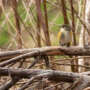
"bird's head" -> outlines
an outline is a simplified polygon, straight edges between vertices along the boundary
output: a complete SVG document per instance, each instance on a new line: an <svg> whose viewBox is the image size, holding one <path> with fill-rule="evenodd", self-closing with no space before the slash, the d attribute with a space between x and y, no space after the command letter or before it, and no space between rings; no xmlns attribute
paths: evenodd
<svg viewBox="0 0 90 90"><path fill-rule="evenodd" d="M67 24L62 24L64 25L61 25L60 29L63 29L67 31L71 31L71 27Z"/></svg>

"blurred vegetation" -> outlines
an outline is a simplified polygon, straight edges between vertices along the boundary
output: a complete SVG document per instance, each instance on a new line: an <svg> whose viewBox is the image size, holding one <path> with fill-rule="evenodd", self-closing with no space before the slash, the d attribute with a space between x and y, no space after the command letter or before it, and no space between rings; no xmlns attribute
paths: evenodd
<svg viewBox="0 0 90 90"><path fill-rule="evenodd" d="M49 29L51 41L52 45L58 45L57 33L58 33L60 26L58 26L64 23L64 21L63 16L61 12L60 8L55 7L54 5L59 6L57 7L61 6L58 4L58 0L48 0L52 3L51 5L48 1L47 4L47 11L48 15ZM11 41L12 35L10 35L11 32L14 36L16 34L15 29L15 24L14 15L12 11L10 6L6 6L6 9L5 7L4 12L2 12L0 19L0 28L1 26L0 33L0 47L5 47L3 46L7 44L7 46L9 42L13 42ZM32 29L36 29L37 28L36 24L37 19L36 6L34 1L29 7L29 4L31 4L26 1L21 2L23 1L21 0L20 0L18 4L18 6L17 10L19 15L26 26ZM26 31L24 27L23 29L23 26L21 22L20 23L21 29L23 34L22 35L23 39L22 37L23 41L27 44L24 46L29 47L35 46L33 41L31 40L33 39L28 37L30 37L28 33L27 33L27 29ZM41 9L44 15L43 2L41 5ZM9 21L6 19L7 13L9 17ZM71 17L69 12L68 11L68 15L69 19ZM34 30L29 32L33 32L33 35L35 35L34 33L35 31ZM8 31L10 32L8 35ZM32 41L33 44L31 44ZM25 35L26 33L26 36L23 35ZM11 21L11 25L10 23ZM27 39L26 37L27 35ZM28 41L28 45L27 43ZM68 3L67 4L68 6ZM35 36L34 37L35 39Z"/></svg>

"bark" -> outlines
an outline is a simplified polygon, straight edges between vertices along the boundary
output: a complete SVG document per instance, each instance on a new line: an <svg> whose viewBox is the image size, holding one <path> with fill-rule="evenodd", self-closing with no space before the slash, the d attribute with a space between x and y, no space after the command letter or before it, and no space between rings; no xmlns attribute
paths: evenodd
<svg viewBox="0 0 90 90"><path fill-rule="evenodd" d="M36 48L30 50L30 51L29 53L27 49L26 51L21 50L23 51L22 54L20 52L22 51L18 51L18 52L16 50L16 52L14 52L12 53L14 54L10 53L15 56L15 53L17 52L18 54L19 53L17 57L12 58L8 60L3 61L5 62L0 63L0 67L6 66L6 65L17 62L23 59L24 57L24 59L33 57L38 56L45 55L49 56L60 55L58 56L62 55L77 56L90 56L90 47L85 48L79 47L68 47L70 48L65 47L61 47L57 46L59 47L50 47L38 48L34 49ZM1 54L1 58L2 56L3 55L3 56L6 54L3 54L5 53ZM28 53L25 53L26 52ZM19 55L20 54L22 55ZM7 58L7 55L6 56Z"/></svg>
<svg viewBox="0 0 90 90"><path fill-rule="evenodd" d="M5 85L0 86L0 90L7 90L16 84L19 80L19 78L18 77L14 77L9 81L4 84Z"/></svg>
<svg viewBox="0 0 90 90"><path fill-rule="evenodd" d="M31 81L31 82L36 79L48 78L48 80L55 82L62 82L73 83L72 88L71 90L82 90L87 87L90 86L90 75L89 77L90 73L89 71L87 75L87 73L85 74L86 73L82 74L84 73L79 73L65 72L52 70L48 70L36 69L12 69L8 68L10 69L6 68L0 68L0 76L6 76L11 75L13 78L17 76L20 78L18 79L27 78L29 79L32 78ZM8 87L8 85L8 83L5 87L5 85L2 85L0 88L3 87L3 88L7 87L9 88L7 88L7 90L11 87ZM18 81L18 80L17 78L14 82ZM2 89L2 90L6 90L6 89Z"/></svg>
<svg viewBox="0 0 90 90"><path fill-rule="evenodd" d="M35 48L30 49L32 48L28 49L20 49L12 51L1 51L0 54L0 61L5 59L9 59L14 57L28 53L36 51L42 53L42 51L48 55L55 55L53 54L58 55L66 55L79 56L89 56L90 54L90 46L85 47L73 46L68 48L68 47L55 46L51 46L49 47Z"/></svg>

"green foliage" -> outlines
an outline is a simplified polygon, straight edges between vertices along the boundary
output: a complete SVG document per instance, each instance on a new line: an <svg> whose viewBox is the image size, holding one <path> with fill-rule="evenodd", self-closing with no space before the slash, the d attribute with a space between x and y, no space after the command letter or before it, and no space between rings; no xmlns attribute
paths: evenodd
<svg viewBox="0 0 90 90"><path fill-rule="evenodd" d="M57 33L60 27L59 24L63 24L63 20L62 16L58 16L55 22L56 25L53 25L52 30L56 31Z"/></svg>
<svg viewBox="0 0 90 90"><path fill-rule="evenodd" d="M7 42L8 44L9 38L8 34L6 30L2 30L0 33L0 46L5 45Z"/></svg>

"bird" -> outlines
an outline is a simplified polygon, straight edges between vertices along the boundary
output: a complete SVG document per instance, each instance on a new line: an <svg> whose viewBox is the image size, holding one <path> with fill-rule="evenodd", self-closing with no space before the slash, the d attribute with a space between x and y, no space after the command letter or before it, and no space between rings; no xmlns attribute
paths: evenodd
<svg viewBox="0 0 90 90"><path fill-rule="evenodd" d="M72 40L72 32L71 28L68 24L65 24L61 25L61 27L58 33L58 37L60 46L63 46L70 47Z"/></svg>

